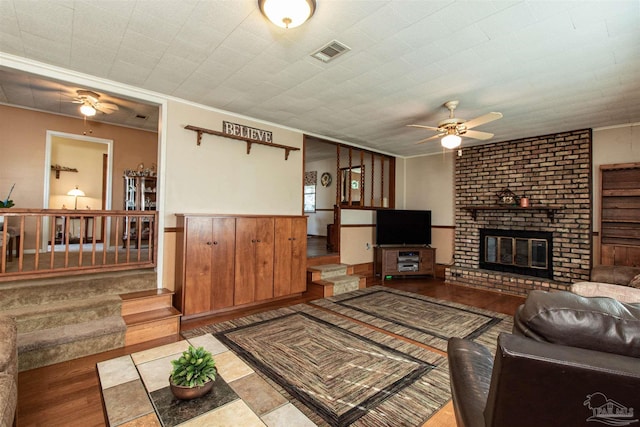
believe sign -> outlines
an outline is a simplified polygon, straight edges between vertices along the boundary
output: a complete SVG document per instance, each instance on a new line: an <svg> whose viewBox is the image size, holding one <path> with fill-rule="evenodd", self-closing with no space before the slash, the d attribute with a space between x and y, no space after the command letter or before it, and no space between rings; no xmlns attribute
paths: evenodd
<svg viewBox="0 0 640 427"><path fill-rule="evenodd" d="M223 133L229 135L240 137L262 142L273 143L272 132L254 128L243 125L225 121L223 121Z"/></svg>

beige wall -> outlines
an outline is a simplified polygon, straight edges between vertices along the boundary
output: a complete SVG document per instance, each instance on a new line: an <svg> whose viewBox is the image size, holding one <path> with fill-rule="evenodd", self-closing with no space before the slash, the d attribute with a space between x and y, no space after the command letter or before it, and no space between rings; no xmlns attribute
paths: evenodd
<svg viewBox="0 0 640 427"><path fill-rule="evenodd" d="M432 247L436 248L436 263L449 264L453 261L454 239L455 209L454 204L455 195L454 182L454 159L455 151L449 151L443 154L415 157L406 159L406 184L405 196L406 200L405 209L420 209L432 211Z"/></svg>
<svg viewBox="0 0 640 427"><path fill-rule="evenodd" d="M150 164L156 162L157 154L158 134L95 122L88 121L62 116L0 105L0 172L0 196L4 199L12 184L16 183L12 198L18 208L43 208L46 135L47 130L80 135L86 134L93 137L113 140L113 175L114 179L112 195L113 209L122 209L123 186L120 178L125 168L135 168L140 161ZM69 167L76 167L80 172L89 166L80 162ZM55 181L54 172L47 169L51 179Z"/></svg>
<svg viewBox="0 0 640 427"><path fill-rule="evenodd" d="M294 215L302 215L303 169L302 151L292 151L285 161L285 150L254 144L249 155L245 142L207 134L203 135L201 146L196 145L196 132L183 128L187 125L222 131L222 120L229 121L273 132L273 143L302 148L303 134L296 132L175 101L169 101L167 114L168 122L165 172L164 203L163 210L166 227L175 226L175 213L196 213Z"/></svg>

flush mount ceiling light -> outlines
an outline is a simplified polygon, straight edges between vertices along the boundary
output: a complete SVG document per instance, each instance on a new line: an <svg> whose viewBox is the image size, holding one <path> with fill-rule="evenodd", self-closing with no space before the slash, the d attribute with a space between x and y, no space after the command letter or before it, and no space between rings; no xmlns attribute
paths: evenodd
<svg viewBox="0 0 640 427"><path fill-rule="evenodd" d="M84 103L84 104L80 106L80 111L83 115L88 116L93 116L96 114L96 110L94 107L87 103Z"/></svg>
<svg viewBox="0 0 640 427"><path fill-rule="evenodd" d="M258 0L259 6L262 13L274 24L283 28L294 28L300 26L310 18L315 11L316 5L316 0Z"/></svg>

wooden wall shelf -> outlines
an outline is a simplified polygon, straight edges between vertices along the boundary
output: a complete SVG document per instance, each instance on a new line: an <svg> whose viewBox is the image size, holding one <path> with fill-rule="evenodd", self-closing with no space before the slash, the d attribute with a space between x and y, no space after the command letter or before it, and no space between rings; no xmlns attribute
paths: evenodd
<svg viewBox="0 0 640 427"><path fill-rule="evenodd" d="M227 138L246 142L247 146L247 154L250 154L252 144L256 144L278 148L285 150L285 160L288 160L289 155L291 151L299 151L300 148L283 145L267 142L242 137L233 135L226 134L222 132L194 126L188 125L184 128L190 130L197 132L197 145L200 146L203 133L210 134Z"/></svg>
<svg viewBox="0 0 640 427"><path fill-rule="evenodd" d="M542 205L523 207L512 205L469 205L460 207L464 210L470 211L474 221L477 220L477 211L497 211L501 210L512 211L546 211L548 218L552 221L554 221L555 215L561 208L560 206Z"/></svg>

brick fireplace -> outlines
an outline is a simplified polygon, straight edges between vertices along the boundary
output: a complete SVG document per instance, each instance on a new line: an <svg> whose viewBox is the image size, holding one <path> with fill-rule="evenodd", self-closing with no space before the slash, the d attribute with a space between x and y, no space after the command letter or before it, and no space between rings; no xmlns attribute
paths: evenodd
<svg viewBox="0 0 640 427"><path fill-rule="evenodd" d="M464 154L456 159L455 183L456 195L456 221L454 265L446 270L446 282L523 295L534 289L567 289L571 283L589 279L592 247L591 235L592 225L591 190L592 186L591 165L591 129L586 129L462 149ZM546 233L554 243L549 248L549 277L543 277L521 270L481 268L481 240L480 229L504 230L506 235L522 233ZM498 204L498 193L507 188L519 197L526 196L530 202L530 208L520 208ZM539 252L543 244L534 239L527 244ZM526 244L521 239L513 243L522 247Z"/></svg>

